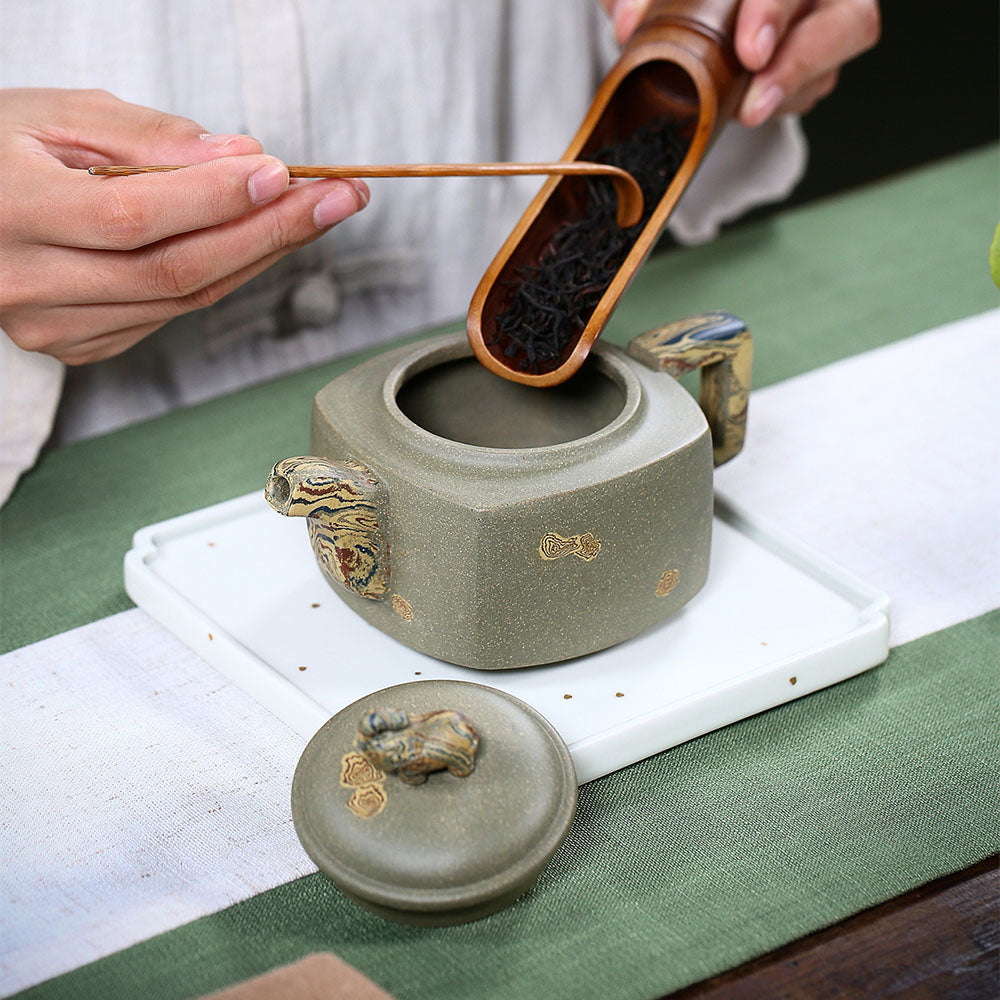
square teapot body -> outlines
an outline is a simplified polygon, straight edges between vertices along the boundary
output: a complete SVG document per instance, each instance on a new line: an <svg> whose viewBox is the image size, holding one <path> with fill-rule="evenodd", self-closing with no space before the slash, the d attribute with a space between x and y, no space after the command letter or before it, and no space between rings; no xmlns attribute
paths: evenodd
<svg viewBox="0 0 1000 1000"><path fill-rule="evenodd" d="M314 455L352 470L369 506L348 504L353 519L363 507L379 530L348 553L336 540L313 537L313 547L335 590L367 621L407 645L447 661L479 669L500 669L538 665L582 655L630 638L673 614L703 586L708 570L712 515L712 447L705 418L690 396L668 376L650 371L611 346L598 347L587 374L565 402L495 378L473 361L461 334L404 348L368 361L321 389L314 402L311 444ZM358 580L345 586L341 570L360 565Z"/></svg>

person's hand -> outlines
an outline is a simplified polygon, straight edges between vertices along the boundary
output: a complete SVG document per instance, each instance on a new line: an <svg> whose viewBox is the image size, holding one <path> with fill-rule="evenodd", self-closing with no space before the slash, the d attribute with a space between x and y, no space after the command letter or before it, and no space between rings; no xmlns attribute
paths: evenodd
<svg viewBox="0 0 1000 1000"><path fill-rule="evenodd" d="M287 167L274 157L262 155L260 143L248 136L210 135L194 122L121 101L104 91L25 89L0 91L0 327L23 349L51 354L69 364L81 364L117 355L177 315L209 305L368 203L368 188L362 181L289 182ZM90 176L83 167L111 164L195 164L181 171L117 177Z"/></svg>
<svg viewBox="0 0 1000 1000"><path fill-rule="evenodd" d="M742 0L738 11L735 34L736 52L744 67L753 75L738 112L738 118L745 125L753 127L778 114L807 111L835 88L841 65L876 44L880 34L880 14L877 0ZM619 42L624 43L633 33L650 5L651 0L601 0L613 19Z"/></svg>

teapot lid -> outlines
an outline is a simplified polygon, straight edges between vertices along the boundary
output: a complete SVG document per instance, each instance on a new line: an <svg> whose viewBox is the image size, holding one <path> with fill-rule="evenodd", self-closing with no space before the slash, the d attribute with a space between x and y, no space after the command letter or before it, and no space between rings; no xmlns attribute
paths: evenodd
<svg viewBox="0 0 1000 1000"><path fill-rule="evenodd" d="M507 693L474 682L428 680L396 685L368 695L335 714L311 739L298 764L292 784L292 813L296 832L310 858L350 899L386 918L410 924L443 925L477 920L507 905L531 887L568 832L577 805L577 779L568 748L551 724L533 708Z"/></svg>

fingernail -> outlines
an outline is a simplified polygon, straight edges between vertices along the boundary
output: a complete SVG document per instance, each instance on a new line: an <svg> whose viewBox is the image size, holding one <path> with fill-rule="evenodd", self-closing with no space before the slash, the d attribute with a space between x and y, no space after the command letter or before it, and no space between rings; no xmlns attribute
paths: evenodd
<svg viewBox="0 0 1000 1000"><path fill-rule="evenodd" d="M759 62L757 69L761 69L767 65L773 54L776 44L777 37L775 27L771 24L765 24L758 32L755 41L755 46Z"/></svg>
<svg viewBox="0 0 1000 1000"><path fill-rule="evenodd" d="M351 184L347 183L338 185L320 200L314 208L313 215L314 223L318 229L324 229L339 222L363 208L367 200L362 201L361 192Z"/></svg>
<svg viewBox="0 0 1000 1000"><path fill-rule="evenodd" d="M218 147L224 147L234 142L247 139L247 136L232 134L220 134L204 133L198 136L200 140L210 145Z"/></svg>
<svg viewBox="0 0 1000 1000"><path fill-rule="evenodd" d="M369 203L370 197L370 189L364 180L354 178L348 181L355 189L359 198L358 210L362 209Z"/></svg>
<svg viewBox="0 0 1000 1000"><path fill-rule="evenodd" d="M283 163L273 162L259 168L248 179L248 191L252 202L256 205L260 205L270 201L277 197L287 188L289 181L288 171Z"/></svg>
<svg viewBox="0 0 1000 1000"><path fill-rule="evenodd" d="M782 88L776 84L771 84L751 105L751 118L753 125L759 125L766 121L774 112L781 103L785 96Z"/></svg>

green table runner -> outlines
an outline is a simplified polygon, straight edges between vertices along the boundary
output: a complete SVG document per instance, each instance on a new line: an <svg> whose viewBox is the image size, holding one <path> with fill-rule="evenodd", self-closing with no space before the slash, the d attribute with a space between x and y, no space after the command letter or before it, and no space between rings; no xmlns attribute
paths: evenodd
<svg viewBox="0 0 1000 1000"><path fill-rule="evenodd" d="M997 851L996 720L1000 614L991 614L899 647L878 670L692 742L584 787L575 829L535 889L516 906L465 927L419 930L388 924L351 906L319 875L297 880L24 992L29 997L186 997L221 986L321 948L334 951L399 996L653 996L702 978ZM709 247L656 257L641 271L607 334L618 341L667 319L714 306L744 314L756 334L758 386L996 305L984 258L995 219L996 152L992 149L734 231ZM121 557L137 527L257 488L273 458L304 447L311 394L347 363L329 365L46 455L3 510L3 642L7 650L131 606L121 585Z"/></svg>

